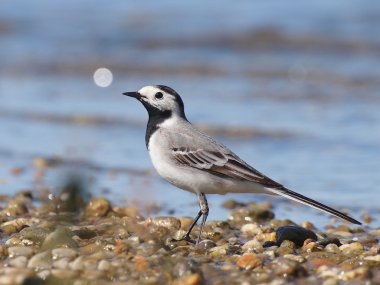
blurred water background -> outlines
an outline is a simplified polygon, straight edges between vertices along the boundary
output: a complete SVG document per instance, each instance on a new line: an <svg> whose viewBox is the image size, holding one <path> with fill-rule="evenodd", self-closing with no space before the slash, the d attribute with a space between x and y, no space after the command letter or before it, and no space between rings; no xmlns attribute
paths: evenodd
<svg viewBox="0 0 380 285"><path fill-rule="evenodd" d="M296 191L339 209L346 209L357 219L363 214L370 214L378 220L380 199L380 2L375 0L299 1L190 1L109 1L69 0L62 2L42 0L38 1L21 0L0 2L0 194L10 194L20 190L31 190L35 193L54 192L66 171L80 172L86 179L93 195L104 195L116 203L136 203L142 207L155 204L161 208L157 215L170 214L193 216L198 210L196 197L164 182L153 170L144 142L147 113L139 103L120 95L126 91L134 91L145 85L160 84L171 86L183 96L188 119L222 142L259 170ZM283 199L250 194L207 197L211 205L210 219L226 219L227 211L220 206L227 199L274 203L277 216L300 222L308 219L320 227L327 223L329 216ZM113 74L112 84L105 88L96 85L92 76L98 68L108 68Z"/></svg>

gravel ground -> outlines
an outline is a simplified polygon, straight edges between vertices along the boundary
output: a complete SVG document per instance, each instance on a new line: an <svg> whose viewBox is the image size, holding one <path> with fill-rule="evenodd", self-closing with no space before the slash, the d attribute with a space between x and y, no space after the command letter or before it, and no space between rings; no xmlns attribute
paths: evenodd
<svg viewBox="0 0 380 285"><path fill-rule="evenodd" d="M35 201L30 192L20 192L13 196L1 196L1 207L0 284L147 284L294 284L380 284L380 228L372 224L371 217L365 217L366 225L361 227L348 224L328 224L323 231L316 229L310 221L296 226L292 221L275 219L271 204L246 204L229 201L223 205L231 211L227 221L210 221L206 224L202 242L198 245L176 240L182 236L192 219L188 217L144 217L136 208L115 206L100 196L84 202L76 185L72 184L63 190L61 194L46 201ZM193 232L195 238L198 230L197 226Z"/></svg>

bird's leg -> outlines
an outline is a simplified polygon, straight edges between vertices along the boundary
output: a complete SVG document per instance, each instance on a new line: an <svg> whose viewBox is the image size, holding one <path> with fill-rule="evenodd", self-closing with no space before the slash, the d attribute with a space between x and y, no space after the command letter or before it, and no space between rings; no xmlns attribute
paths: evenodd
<svg viewBox="0 0 380 285"><path fill-rule="evenodd" d="M200 210L185 234L184 235L180 240L184 240L195 243L194 242L191 238L190 234L192 230L201 216L203 216L200 231L196 243L199 243L203 227L206 221L209 210L207 201L205 196L204 193L200 193L199 195L198 193L198 197L200 208Z"/></svg>
<svg viewBox="0 0 380 285"><path fill-rule="evenodd" d="M198 236L196 243L197 245L200 241L203 228L206 222L209 211L208 203L206 199L206 197L204 193L201 193L198 195L199 203L201 210L200 210L202 214L202 219Z"/></svg>

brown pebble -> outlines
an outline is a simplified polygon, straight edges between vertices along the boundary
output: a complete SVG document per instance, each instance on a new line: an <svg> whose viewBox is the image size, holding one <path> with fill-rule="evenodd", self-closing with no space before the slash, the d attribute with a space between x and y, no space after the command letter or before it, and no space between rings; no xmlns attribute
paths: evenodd
<svg viewBox="0 0 380 285"><path fill-rule="evenodd" d="M321 266L327 266L329 267L334 265L337 263L333 260L324 258L310 258L308 261L313 267L318 268Z"/></svg>
<svg viewBox="0 0 380 285"><path fill-rule="evenodd" d="M373 219L373 217L369 215L363 215L362 218L364 222L368 224L372 223Z"/></svg>
<svg viewBox="0 0 380 285"><path fill-rule="evenodd" d="M244 255L243 255L236 261L237 266L241 267L247 270L255 268L263 264L263 258L254 253L249 253Z"/></svg>
<svg viewBox="0 0 380 285"><path fill-rule="evenodd" d="M203 284L201 275L198 273L192 273L194 274L184 276L180 278L173 281L172 285L199 285Z"/></svg>
<svg viewBox="0 0 380 285"><path fill-rule="evenodd" d="M17 176L23 173L24 172L24 168L18 167L14 167L13 169L12 167L10 171L12 175Z"/></svg>
<svg viewBox="0 0 380 285"><path fill-rule="evenodd" d="M121 240L116 240L115 243L114 253L119 254L123 253L128 251L128 245L124 242Z"/></svg>
<svg viewBox="0 0 380 285"><path fill-rule="evenodd" d="M86 214L86 215L90 216L99 217L103 217L107 215L107 214L110 210L110 205L109 201L105 199L100 197L101 198L93 198L88 204L85 210Z"/></svg>
<svg viewBox="0 0 380 285"><path fill-rule="evenodd" d="M306 272L304 268L296 261L280 257L280 258L277 259L273 265L274 268L273 268L275 275L283 277L298 277L305 276Z"/></svg>
<svg viewBox="0 0 380 285"><path fill-rule="evenodd" d="M41 158L35 158L33 161L33 166L36 168L43 169L41 168L46 168L48 166L48 162L45 159Z"/></svg>
<svg viewBox="0 0 380 285"><path fill-rule="evenodd" d="M314 225L310 222L308 221L306 221L302 223L301 226L307 229L315 231L316 229Z"/></svg>
<svg viewBox="0 0 380 285"><path fill-rule="evenodd" d="M147 260L144 257L140 256L136 256L133 260L135 269L140 272L144 272L149 268L149 264Z"/></svg>

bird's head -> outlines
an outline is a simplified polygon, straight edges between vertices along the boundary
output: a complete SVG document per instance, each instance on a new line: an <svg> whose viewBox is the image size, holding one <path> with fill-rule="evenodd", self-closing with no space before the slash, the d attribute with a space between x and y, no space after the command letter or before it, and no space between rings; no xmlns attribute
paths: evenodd
<svg viewBox="0 0 380 285"><path fill-rule="evenodd" d="M180 116L185 118L183 101L176 91L169 87L162 85L156 85L152 86L146 86L142 88L136 92L126 92L122 94L128 96L133 97L140 101L148 111L149 115L172 114Z"/></svg>

